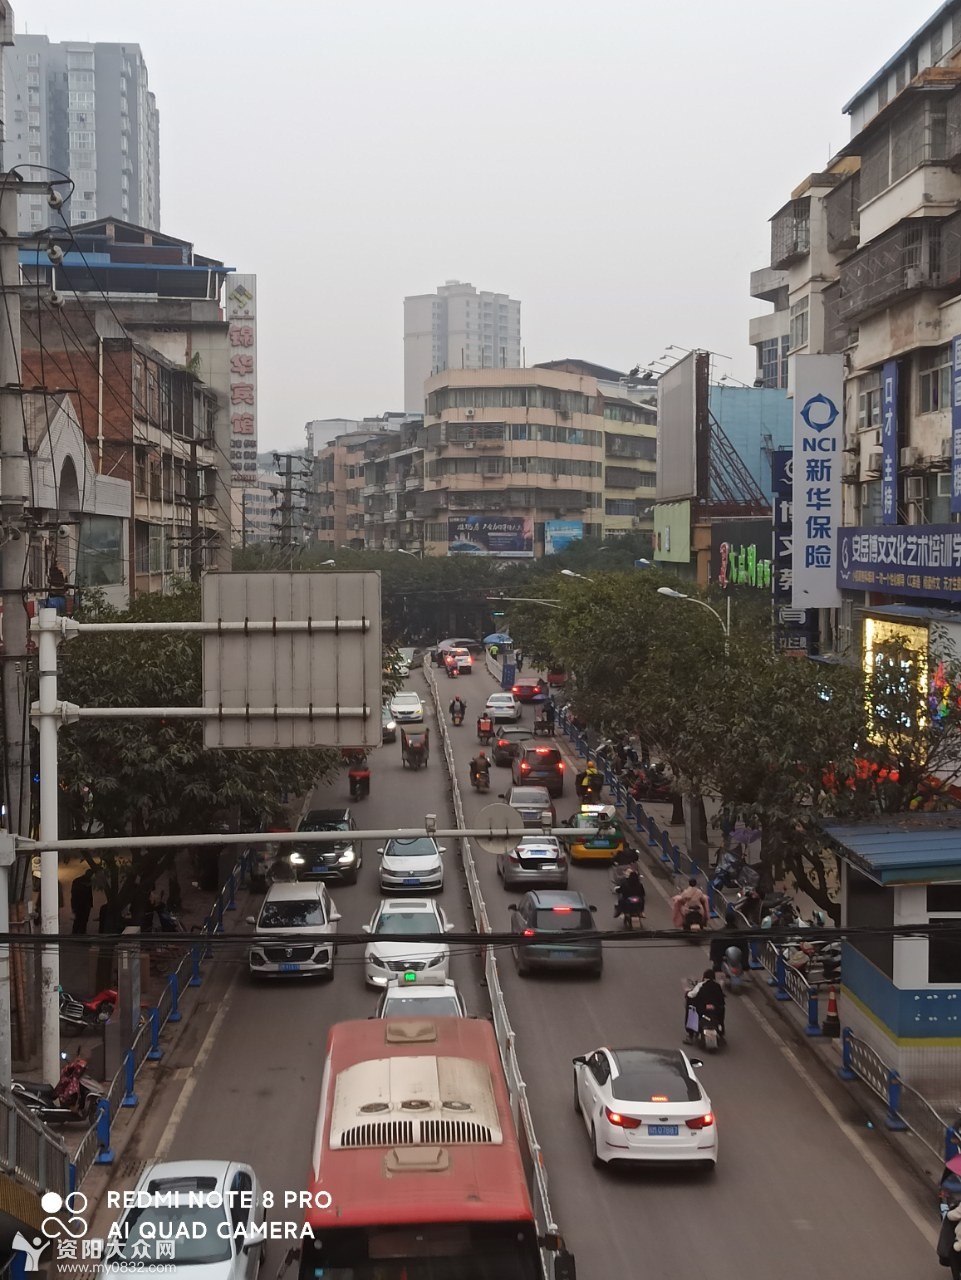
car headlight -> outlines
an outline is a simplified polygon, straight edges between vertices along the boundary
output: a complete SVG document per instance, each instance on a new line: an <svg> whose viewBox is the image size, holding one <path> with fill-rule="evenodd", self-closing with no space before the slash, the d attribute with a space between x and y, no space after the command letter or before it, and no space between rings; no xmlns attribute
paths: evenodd
<svg viewBox="0 0 961 1280"><path fill-rule="evenodd" d="M375 967L386 968L386 963L373 954L372 953L368 958L368 962Z"/></svg>
<svg viewBox="0 0 961 1280"><path fill-rule="evenodd" d="M352 863L355 859L355 853L353 849L349 849L342 852L338 860L339 863Z"/></svg>
<svg viewBox="0 0 961 1280"><path fill-rule="evenodd" d="M445 955L442 954L429 961L427 967L436 967L444 963L446 959Z"/></svg>
<svg viewBox="0 0 961 1280"><path fill-rule="evenodd" d="M395 720L389 720L384 727L387 731L395 731L397 726Z"/></svg>
<svg viewBox="0 0 961 1280"><path fill-rule="evenodd" d="M295 852L290 855L289 861L293 865L303 865L305 860L301 854Z"/></svg>

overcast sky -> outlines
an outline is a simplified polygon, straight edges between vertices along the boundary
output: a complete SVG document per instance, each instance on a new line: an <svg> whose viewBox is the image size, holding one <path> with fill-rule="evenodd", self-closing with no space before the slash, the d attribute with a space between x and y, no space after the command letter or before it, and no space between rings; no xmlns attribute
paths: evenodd
<svg viewBox="0 0 961 1280"><path fill-rule="evenodd" d="M573 355L623 369L656 360L668 345L708 348L734 359L716 365L750 384L755 374L747 320L769 308L749 298L749 272L769 262L769 219L808 173L818 170L850 134L841 106L937 8L939 0L827 0L688 0L687 4L593 0L583 6L549 0L272 0L87 0L13 0L18 29L64 39L140 43L160 109L162 229L238 269L258 274L259 436L263 447L301 447L307 419L362 416L403 408L402 299L455 278L520 298L527 363Z"/></svg>

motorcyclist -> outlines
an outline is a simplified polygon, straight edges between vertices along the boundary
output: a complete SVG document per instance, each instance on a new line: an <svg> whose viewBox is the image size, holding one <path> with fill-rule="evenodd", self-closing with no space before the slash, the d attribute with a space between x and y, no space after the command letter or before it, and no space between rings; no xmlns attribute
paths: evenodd
<svg viewBox="0 0 961 1280"><path fill-rule="evenodd" d="M463 718L466 711L466 702L456 694L449 704L449 712L452 717L459 714Z"/></svg>
<svg viewBox="0 0 961 1280"><path fill-rule="evenodd" d="M477 725L478 734L483 734L492 735L494 726L491 716L486 711L478 718Z"/></svg>
<svg viewBox="0 0 961 1280"><path fill-rule="evenodd" d="M743 960L746 950L746 944L737 936L740 932L739 922L734 911L729 908L726 914L723 929L714 933L710 946L710 956L714 971L718 972L722 970L725 953L732 947L736 947L741 951Z"/></svg>
<svg viewBox="0 0 961 1280"><path fill-rule="evenodd" d="M629 911L628 901L632 898L639 900L639 909L635 909L637 913L643 916L646 903L646 893L639 872L633 868L622 881L618 883L615 910L615 918L625 914Z"/></svg>
<svg viewBox="0 0 961 1280"><path fill-rule="evenodd" d="M482 776L485 781L489 781L490 767L490 762L485 753L482 749L470 762L470 775L472 783L476 782Z"/></svg>
<svg viewBox="0 0 961 1280"><path fill-rule="evenodd" d="M699 888L697 878L691 877L686 888L671 899L672 905L672 921L675 928L681 928L686 925L688 913L697 910L701 917L700 923L702 927L706 927L709 919L709 906L706 894Z"/></svg>
<svg viewBox="0 0 961 1280"><path fill-rule="evenodd" d="M578 792L583 798L594 797L600 798L603 784L603 778L593 761L589 761L583 772L577 777L576 784Z"/></svg>
<svg viewBox="0 0 961 1280"><path fill-rule="evenodd" d="M692 1006L697 1011L699 1019L703 1017L708 1007L713 1006L719 1033L723 1037L725 1033L725 998L723 989L716 979L713 968L707 968L704 972L700 981L687 992L686 1004L687 1010Z"/></svg>

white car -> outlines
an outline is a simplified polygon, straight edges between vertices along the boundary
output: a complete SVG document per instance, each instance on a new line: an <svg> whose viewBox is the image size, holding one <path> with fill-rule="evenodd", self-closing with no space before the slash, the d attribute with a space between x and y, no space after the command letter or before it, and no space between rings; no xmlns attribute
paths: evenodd
<svg viewBox="0 0 961 1280"><path fill-rule="evenodd" d="M390 900L382 902L363 931L372 937L365 950L365 981L370 986L386 987L391 977L409 972L426 972L446 979L449 960L449 947L442 937L453 929L442 910L432 899ZM411 941L377 941L382 934L411 935ZM420 940L425 935L436 936L437 941Z"/></svg>
<svg viewBox="0 0 961 1280"><path fill-rule="evenodd" d="M398 724L413 723L420 723L424 721L424 707L418 694L414 692L404 691L394 695L389 704L391 716Z"/></svg>
<svg viewBox="0 0 961 1280"><path fill-rule="evenodd" d="M255 937L248 949L249 972L252 976L323 975L332 978L337 924L341 918L323 882L278 882L271 885L264 900L258 917L247 917L247 923L255 926Z"/></svg>
<svg viewBox="0 0 961 1280"><path fill-rule="evenodd" d="M386 989L378 1003L376 1018L442 1017L467 1017L465 1004L453 980L424 972L417 973L412 971L403 975L396 975L390 978Z"/></svg>
<svg viewBox="0 0 961 1280"><path fill-rule="evenodd" d="M134 1205L126 1210L107 1241L104 1260L97 1270L111 1280L120 1280L136 1271L152 1271L168 1265L171 1271L200 1280L255 1280L263 1260L266 1240L263 1188L250 1165L219 1160L148 1163L137 1184Z"/></svg>
<svg viewBox="0 0 961 1280"><path fill-rule="evenodd" d="M433 838L425 836L403 838L392 838L377 852L380 856L380 882L382 890L415 890L421 893L430 889L442 890L444 881L443 847L438 846Z"/></svg>
<svg viewBox="0 0 961 1280"><path fill-rule="evenodd" d="M512 852L497 856L497 870L506 889L534 884L540 887L568 889L568 859L557 838L543 835L530 835L522 838Z"/></svg>
<svg viewBox="0 0 961 1280"><path fill-rule="evenodd" d="M574 1109L581 1115L590 1138L592 1155L595 1165L618 1161L687 1162L714 1167L718 1153L717 1125L710 1100L693 1071L702 1062L689 1058L682 1050L641 1048L614 1050L603 1046L589 1055L574 1058Z"/></svg>
<svg viewBox="0 0 961 1280"><path fill-rule="evenodd" d="M459 674L472 674L473 668L473 659L469 651L465 648L460 647L456 647L449 650L450 655L456 664Z"/></svg>
<svg viewBox="0 0 961 1280"><path fill-rule="evenodd" d="M519 722L522 714L521 705L517 698L511 693L496 693L489 696L485 709L495 723L507 721Z"/></svg>

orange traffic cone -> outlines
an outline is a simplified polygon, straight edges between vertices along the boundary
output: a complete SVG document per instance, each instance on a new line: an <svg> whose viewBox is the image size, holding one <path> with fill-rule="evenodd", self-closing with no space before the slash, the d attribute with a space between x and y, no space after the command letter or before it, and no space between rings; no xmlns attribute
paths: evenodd
<svg viewBox="0 0 961 1280"><path fill-rule="evenodd" d="M841 1034L841 1028L837 1001L836 988L832 985L829 989L829 995L826 1016L821 1029L824 1036L830 1038L839 1038Z"/></svg>

